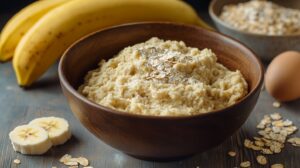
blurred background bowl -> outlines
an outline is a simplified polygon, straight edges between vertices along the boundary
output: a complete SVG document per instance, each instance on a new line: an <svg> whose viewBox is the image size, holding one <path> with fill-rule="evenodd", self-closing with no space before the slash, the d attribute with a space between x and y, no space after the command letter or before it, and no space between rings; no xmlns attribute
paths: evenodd
<svg viewBox="0 0 300 168"><path fill-rule="evenodd" d="M125 25L96 32L82 39L73 45L66 51L59 64L59 76L62 88L73 113L86 128L100 139L109 145L128 154L145 159L158 160L162 160L178 158L190 155L207 150L221 143L239 129L246 120L256 103L259 95L263 79L263 69L261 63L253 53L247 48L238 42L215 32L204 30L200 28L180 24L166 23L141 23L135 24ZM78 87L84 82L83 80L88 71L95 69L98 63L101 59L110 59L121 50L126 47L145 41L152 37L158 37L163 39L183 41L189 46L196 47L200 49L209 48L213 50L216 54L219 62L223 64L231 70L239 69L244 76L249 86L249 93L237 103L227 108L220 110L198 115L177 117L168 116L164 117L152 116L143 116L117 111L97 104L89 100L77 92Z"/></svg>
<svg viewBox="0 0 300 168"><path fill-rule="evenodd" d="M223 7L228 4L237 4L237 3L249 1L250 0L212 0L209 7L209 13L215 25L219 31L236 39L240 41L252 49L261 59L265 61L269 61L277 55L285 51L290 50L296 50L300 51L300 34L296 35L286 35L278 36L262 35L251 33L245 32L235 29L228 25L219 18L221 12ZM300 0L271 0L271 1L283 6L290 8L300 9Z"/></svg>

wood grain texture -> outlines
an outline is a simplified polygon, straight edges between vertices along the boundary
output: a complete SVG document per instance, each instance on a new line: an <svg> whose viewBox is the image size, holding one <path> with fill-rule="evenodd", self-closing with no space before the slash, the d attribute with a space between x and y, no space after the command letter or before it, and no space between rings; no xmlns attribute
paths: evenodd
<svg viewBox="0 0 300 168"><path fill-rule="evenodd" d="M273 100L264 90L262 93L256 106L248 120L238 132L219 146L206 152L182 160L171 162L152 162L139 160L126 155L106 145L100 141L90 133L75 119L68 106L65 98L62 94L59 84L57 74L57 66L53 66L35 86L29 90L22 89L17 86L11 63L0 64L0 163L0 168L52 168L50 166L65 167L57 161L63 154L68 153L77 156L85 156L91 161L91 165L95 168L197 168L229 168L238 167L240 162L246 160L250 160L254 168L270 167L270 165L264 166L260 166L256 163L255 158L258 153L244 148L242 145L244 138L251 137L256 135L256 126L263 115L275 112L280 112L284 117L288 118L294 122L296 126L300 127L300 100L285 104L279 109L272 107ZM26 123L34 118L42 116L52 116L65 117L70 122L73 134L73 138L64 145L52 148L48 153L42 156L27 156L14 152L10 143L8 136L9 131L18 125ZM282 153L274 155L268 156L270 163L280 163L284 164L286 168L300 168L300 149L287 144ZM229 150L235 150L239 153L235 158L231 158L226 155ZM8 15L0 15L0 28L7 19ZM12 161L17 158L21 160L21 164L17 166ZM300 131L294 135L300 136Z"/></svg>

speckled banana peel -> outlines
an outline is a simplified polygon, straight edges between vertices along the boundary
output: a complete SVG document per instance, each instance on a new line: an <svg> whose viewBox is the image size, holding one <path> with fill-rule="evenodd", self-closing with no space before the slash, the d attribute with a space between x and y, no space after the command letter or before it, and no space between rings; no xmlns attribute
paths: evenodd
<svg viewBox="0 0 300 168"><path fill-rule="evenodd" d="M37 22L25 35L21 40L16 49L13 61L13 65L17 78L18 84L25 87L30 85L40 77L63 53L67 48L69 46L77 40L90 33L107 27L125 23L144 21L166 21L183 23L196 25L208 28L210 27L200 20L193 8L183 1L179 0L104 0L72 0L72 1L64 4L50 11Z"/></svg>
<svg viewBox="0 0 300 168"><path fill-rule="evenodd" d="M3 29L0 36L0 61L7 61L11 59L13 57L15 49L21 39L32 26L43 16L51 10L60 5L66 2L71 1L69 0L44 0L40 1L37 1L29 5L23 9L10 19Z"/></svg>

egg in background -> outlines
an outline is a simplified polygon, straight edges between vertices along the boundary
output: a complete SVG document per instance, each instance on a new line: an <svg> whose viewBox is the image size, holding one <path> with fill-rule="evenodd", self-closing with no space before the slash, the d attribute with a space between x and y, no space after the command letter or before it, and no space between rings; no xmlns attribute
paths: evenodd
<svg viewBox="0 0 300 168"><path fill-rule="evenodd" d="M300 52L294 51L287 51L282 53L275 57L269 65L266 72L265 77L265 85L266 89L270 94L272 96L279 101L283 102L288 101L294 100L300 98Z"/></svg>

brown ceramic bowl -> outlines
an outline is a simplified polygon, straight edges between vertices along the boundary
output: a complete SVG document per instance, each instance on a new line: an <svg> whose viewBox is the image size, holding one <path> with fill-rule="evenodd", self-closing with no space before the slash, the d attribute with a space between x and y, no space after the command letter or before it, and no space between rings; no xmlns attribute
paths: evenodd
<svg viewBox="0 0 300 168"><path fill-rule="evenodd" d="M290 50L296 50L300 51L300 34L294 35L263 35L246 32L235 29L228 25L219 18L219 16L224 6L230 4L235 4L248 1L250 0L213 0L210 4L209 13L218 30L223 33L241 41L254 51L261 59L265 61L269 61L273 59L277 55L285 51ZM276 3L289 8L300 9L300 0L270 0Z"/></svg>
<svg viewBox="0 0 300 168"><path fill-rule="evenodd" d="M145 159L160 160L183 157L207 150L221 143L241 127L246 120L257 101L262 83L263 79L263 69L260 62L252 52L240 43L234 40L217 33L190 26L170 23L141 23L135 24L125 25L96 32L80 40L68 49L65 53L60 62L59 69L59 77L63 91L68 100L72 111L82 124L92 133L109 145L130 155ZM92 102L87 99L78 92L77 88L83 83L83 79L87 72L97 67L98 62L102 59L108 59L112 57L125 47L138 43L143 42L154 36L164 39L177 40L181 40L187 43L187 45L200 48L211 48L217 55L220 62L232 70L240 69L249 85L249 94L237 103L225 109L192 116L171 117L145 116L131 114L110 109Z"/></svg>

